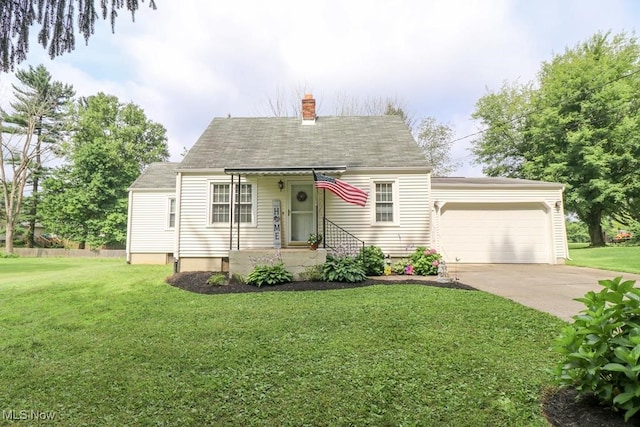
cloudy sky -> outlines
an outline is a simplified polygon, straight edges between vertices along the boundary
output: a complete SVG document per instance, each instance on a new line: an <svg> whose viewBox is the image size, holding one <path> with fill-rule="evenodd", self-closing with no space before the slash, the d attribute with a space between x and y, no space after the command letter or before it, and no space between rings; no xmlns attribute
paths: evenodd
<svg viewBox="0 0 640 427"><path fill-rule="evenodd" d="M454 160L464 163L454 176L482 176L481 166L474 164L469 149L473 134L480 128L470 117L476 101L490 90L497 90L504 81L531 81L543 62L601 31L633 33L640 24L640 3L633 0L396 0L319 0L306 2L298 0L236 0L232 2L156 0L157 10L148 9L146 0L132 23L129 14L122 10L113 35L108 24L101 22L86 47L81 39L76 51L51 61L43 49L32 44L28 60L20 66L44 64L56 80L72 84L78 95L87 96L101 91L142 106L149 118L167 127L172 161L179 161L184 148L190 148L213 117L268 116L268 102L282 93L289 96L302 87L315 95L320 115L332 115L338 98L392 98L400 100L415 120L431 115L454 129L457 141L453 149ZM0 103L5 104L11 97L12 74L0 74Z"/></svg>

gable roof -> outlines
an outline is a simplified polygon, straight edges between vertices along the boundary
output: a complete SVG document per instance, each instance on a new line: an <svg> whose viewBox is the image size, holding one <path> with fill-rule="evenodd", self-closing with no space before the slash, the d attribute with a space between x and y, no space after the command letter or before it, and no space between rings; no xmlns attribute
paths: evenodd
<svg viewBox="0 0 640 427"><path fill-rule="evenodd" d="M131 185L128 189L165 189L175 191L176 183L176 167L181 163L173 162L165 162L161 163L151 163L143 172Z"/></svg>
<svg viewBox="0 0 640 427"><path fill-rule="evenodd" d="M560 183L512 178L498 177L476 177L472 178L460 177L432 177L431 182L432 188L468 187L494 187L511 188L515 187L526 188L556 188L563 189L564 185Z"/></svg>
<svg viewBox="0 0 640 427"><path fill-rule="evenodd" d="M264 169L291 168L314 168L321 170L325 167L345 166L349 168L405 168L409 167L430 169L429 165L406 125L399 116L341 116L337 117L318 117L314 124L302 124L301 118L215 118L210 124L184 158L177 170L184 171L260 168Z"/></svg>

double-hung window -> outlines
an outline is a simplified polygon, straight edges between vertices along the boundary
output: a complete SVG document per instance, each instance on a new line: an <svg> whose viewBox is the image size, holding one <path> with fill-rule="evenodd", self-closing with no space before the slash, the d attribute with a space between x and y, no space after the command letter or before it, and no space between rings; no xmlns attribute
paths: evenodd
<svg viewBox="0 0 640 427"><path fill-rule="evenodd" d="M375 223L395 223L394 194L394 182L375 182Z"/></svg>
<svg viewBox="0 0 640 427"><path fill-rule="evenodd" d="M176 198L171 197L173 198L169 198L168 205L168 222L167 224L169 229L175 228L176 212Z"/></svg>
<svg viewBox="0 0 640 427"><path fill-rule="evenodd" d="M254 221L254 195L252 183L234 184L233 189L230 184L214 183L210 183L210 198L211 202L210 221L211 225L222 224L228 224L230 220L230 215L233 210L234 223L237 224L238 220L243 224L252 224Z"/></svg>

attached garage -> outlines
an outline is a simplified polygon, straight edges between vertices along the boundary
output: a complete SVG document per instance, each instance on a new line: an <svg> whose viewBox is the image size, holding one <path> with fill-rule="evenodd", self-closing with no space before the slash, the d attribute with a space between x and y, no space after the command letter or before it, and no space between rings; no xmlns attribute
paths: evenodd
<svg viewBox="0 0 640 427"><path fill-rule="evenodd" d="M568 254L562 204L562 184L500 178L432 178L432 187L434 226L434 245L447 262L476 263L563 263Z"/></svg>

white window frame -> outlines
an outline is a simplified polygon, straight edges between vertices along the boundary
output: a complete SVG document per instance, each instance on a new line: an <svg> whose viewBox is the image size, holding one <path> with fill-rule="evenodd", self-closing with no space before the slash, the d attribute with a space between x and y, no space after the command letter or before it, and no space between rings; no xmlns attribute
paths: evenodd
<svg viewBox="0 0 640 427"><path fill-rule="evenodd" d="M398 189L399 187L397 179L374 179L372 182L372 189L371 194L372 204L372 225L377 226L399 226L399 193ZM393 218L392 221L378 221L377 216L377 208L378 204L377 195L377 186L380 184L391 184L391 194L392 214Z"/></svg>
<svg viewBox="0 0 640 427"><path fill-rule="evenodd" d="M234 221L232 225L237 226L237 222L234 220L237 214L236 210L237 206L236 202L237 190L238 185L247 186L251 189L251 222L241 222L240 227L255 227L257 224L256 220L257 216L257 187L254 183L245 181L240 183L234 182L232 190L229 196L229 213L233 212ZM232 186L230 182L212 181L208 181L208 192L207 225L211 227L229 227L229 220L222 222L212 222L213 208L213 190L215 185L228 187Z"/></svg>
<svg viewBox="0 0 640 427"><path fill-rule="evenodd" d="M175 229L176 218L177 212L177 205L176 198L175 196L173 197L169 197L167 200L167 230L171 230ZM173 216L173 225L172 222L171 220Z"/></svg>

